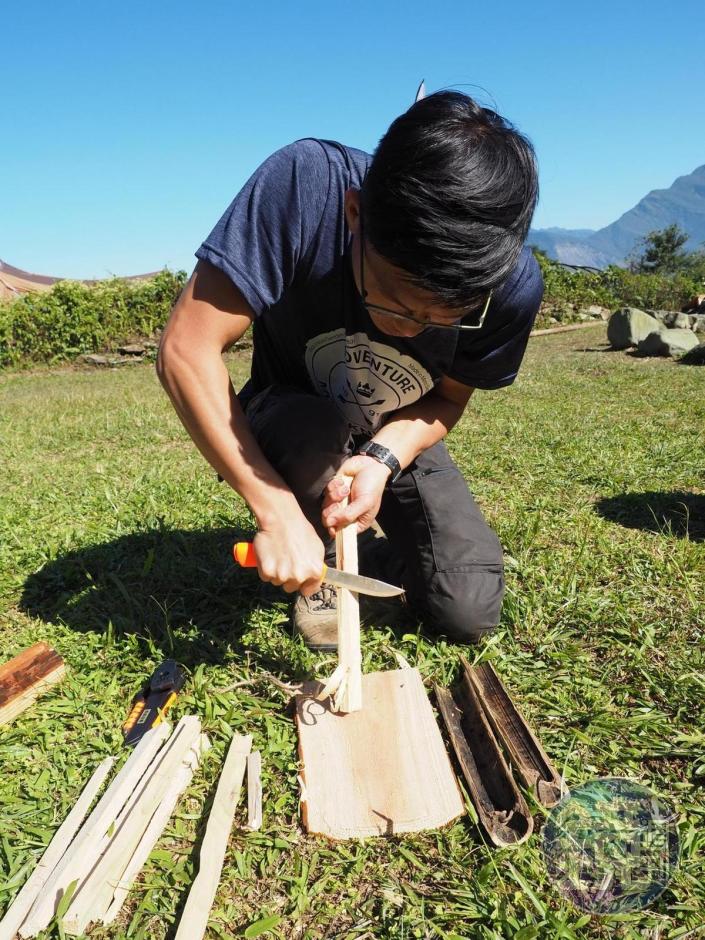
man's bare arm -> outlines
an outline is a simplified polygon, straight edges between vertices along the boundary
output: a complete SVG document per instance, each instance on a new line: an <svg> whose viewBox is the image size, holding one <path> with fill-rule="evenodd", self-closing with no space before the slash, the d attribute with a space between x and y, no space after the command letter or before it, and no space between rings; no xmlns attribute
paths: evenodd
<svg viewBox="0 0 705 940"><path fill-rule="evenodd" d="M207 262L200 262L175 306L163 335L157 361L158 375L186 429L203 455L228 484L246 500L257 520L259 532L255 542L261 576L290 590L302 587L308 594L318 586L323 565L323 546L313 528L305 518L291 490L266 459L250 429L234 390L222 355L244 334L254 318L254 314L242 295L228 277Z"/></svg>
<svg viewBox="0 0 705 940"><path fill-rule="evenodd" d="M409 465L425 450L444 438L461 417L474 390L474 389L447 377L443 377L433 390L413 404L396 412L372 438L376 442L390 449L395 455L403 468Z"/></svg>

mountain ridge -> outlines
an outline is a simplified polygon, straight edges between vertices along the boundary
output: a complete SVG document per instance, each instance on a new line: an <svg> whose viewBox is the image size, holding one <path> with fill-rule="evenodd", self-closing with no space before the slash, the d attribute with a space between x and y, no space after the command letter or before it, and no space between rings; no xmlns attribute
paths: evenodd
<svg viewBox="0 0 705 940"><path fill-rule="evenodd" d="M610 264L623 265L642 238L652 231L662 229L671 224L677 224L690 236L684 248L691 251L700 248L705 240L705 163L689 173L678 177L668 188L651 190L634 206L609 225L597 230L551 228L530 230L528 242L545 251L548 256L565 263L603 268Z"/></svg>

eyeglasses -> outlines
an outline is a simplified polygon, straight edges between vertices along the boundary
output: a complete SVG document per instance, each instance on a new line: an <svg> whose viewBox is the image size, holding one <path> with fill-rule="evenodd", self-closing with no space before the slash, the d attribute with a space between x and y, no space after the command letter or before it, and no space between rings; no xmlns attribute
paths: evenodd
<svg viewBox="0 0 705 940"><path fill-rule="evenodd" d="M368 302L364 279L365 240L362 216L360 216L360 292L362 301L368 313L372 312L377 315L393 318L397 320L415 323L426 329L430 328L451 330L457 332L482 329L489 307L492 296L492 290L488 294L484 306L477 322L473 324L455 323L451 324L419 319L409 314L402 313Z"/></svg>

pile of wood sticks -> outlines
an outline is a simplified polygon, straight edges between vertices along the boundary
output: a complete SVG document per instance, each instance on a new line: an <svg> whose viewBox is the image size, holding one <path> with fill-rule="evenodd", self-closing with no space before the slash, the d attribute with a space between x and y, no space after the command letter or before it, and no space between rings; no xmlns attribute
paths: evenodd
<svg viewBox="0 0 705 940"><path fill-rule="evenodd" d="M210 745L197 716L184 716L174 729L165 722L146 732L86 819L87 813L114 765L114 758L108 758L98 766L33 872L0 923L0 940L35 937L56 918L66 935L80 935L91 922L112 923L120 911L132 885L169 820L182 793L186 790L202 757ZM176 936L181 940L198 940L203 936L218 884L232 824L246 768L248 772L249 828L261 826L261 795L259 752L250 753L252 736L233 736L222 770L201 849L199 871L190 892Z"/></svg>

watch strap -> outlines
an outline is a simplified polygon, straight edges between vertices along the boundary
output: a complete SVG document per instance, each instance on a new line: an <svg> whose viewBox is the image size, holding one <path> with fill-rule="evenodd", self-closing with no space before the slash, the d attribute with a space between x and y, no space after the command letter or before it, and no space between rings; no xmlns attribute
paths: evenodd
<svg viewBox="0 0 705 940"><path fill-rule="evenodd" d="M357 453L363 455L371 457L386 466L391 470L391 475L388 482L393 483L397 481L402 473L402 469L399 461L391 450L373 441L367 441L358 448Z"/></svg>

